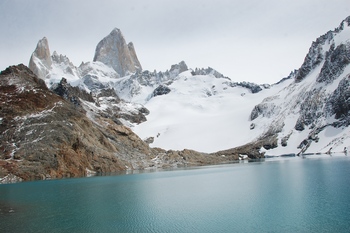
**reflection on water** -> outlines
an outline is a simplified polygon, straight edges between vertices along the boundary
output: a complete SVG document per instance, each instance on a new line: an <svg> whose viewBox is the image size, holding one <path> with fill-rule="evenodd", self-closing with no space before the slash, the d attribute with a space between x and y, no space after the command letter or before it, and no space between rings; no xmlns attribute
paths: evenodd
<svg viewBox="0 0 350 233"><path fill-rule="evenodd" d="M86 178L30 182L0 186L0 232L350 232L350 226L350 183L348 179L350 172L350 161L348 156L341 155L325 156L315 156L276 158L247 161L243 161L239 163L204 167L176 169L168 171L154 172L141 172L131 175L102 176Z"/></svg>

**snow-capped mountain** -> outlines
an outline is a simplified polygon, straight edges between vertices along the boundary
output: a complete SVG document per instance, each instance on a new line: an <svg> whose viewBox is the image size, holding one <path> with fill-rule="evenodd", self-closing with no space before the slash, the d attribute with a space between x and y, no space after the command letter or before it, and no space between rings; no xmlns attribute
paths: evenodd
<svg viewBox="0 0 350 233"><path fill-rule="evenodd" d="M350 16L339 27L318 38L312 45L301 67L279 82L272 85L265 84L261 85L247 82L237 83L212 68L202 69L190 69L183 61L164 72L150 71L143 71L132 44L127 45L119 29L115 29L98 44L93 62L82 63L78 68L72 65L66 57L55 53L49 57L47 38L39 42L30 62L30 68L50 86L59 82L64 76L70 84L92 93L95 99L103 105L91 107L92 111L102 113L107 112L119 122L129 127L152 146L168 149L192 149L204 152L213 152L245 145L249 145L262 154L273 155L306 152L312 153L328 151L331 146L333 150L341 151L350 142L348 126L348 82L350 70L349 65ZM134 112L135 115L146 117L139 121L121 117L128 112ZM110 101L111 96L100 94L102 90L113 90L102 92L110 94L115 91L114 101ZM122 108L123 114L119 112Z"/></svg>
<svg viewBox="0 0 350 233"><path fill-rule="evenodd" d="M137 71L141 71L142 69L141 65L137 57L134 47L133 43L126 44L125 40L120 30L121 29L114 28L111 33L98 43L93 61L99 61L108 66L113 68L120 76L124 76L130 73L134 73Z"/></svg>
<svg viewBox="0 0 350 233"><path fill-rule="evenodd" d="M262 102L255 106L250 116L250 120L255 126L254 130L262 130L265 132L259 136L260 139L272 135L276 138L271 150L267 151L268 154L303 153L315 153L331 151L342 151L350 145L349 111L350 103L350 91L349 87L350 77L350 17L341 22L340 26L334 30L326 33L313 42L301 68L295 72L290 76L294 81L277 93L266 98Z"/></svg>
<svg viewBox="0 0 350 233"><path fill-rule="evenodd" d="M114 83L119 77L125 73L129 73L137 71L141 69L141 65L139 63L132 42L127 45L123 36L119 29L114 29L111 33L100 42L97 47L94 62L86 62L77 67L64 55L59 55L56 51L51 55L48 41L45 37L38 42L37 46L30 59L29 68L40 78L44 80L47 86L53 88L62 81L62 77L67 82L74 87L78 87L92 94L98 106L91 108L93 112L108 115L120 124L129 125L132 123L139 123L146 120L145 115L148 115L148 110L138 103L127 103L118 97L114 89Z"/></svg>
<svg viewBox="0 0 350 233"><path fill-rule="evenodd" d="M55 51L51 56L49 45L47 38L40 40L30 59L29 67L35 74L46 82L47 86L52 87L60 83L63 78L71 85L92 93L99 106L89 108L95 112L103 114L107 114L121 124L131 127L146 120L145 116L150 112L143 105L156 96L165 94L171 91L169 87L173 82L179 79L179 75L186 72L192 76L199 78L202 76L210 76L213 80L218 79L222 79L229 88L244 87L245 91L258 92L270 86L264 85L260 86L252 83L235 83L217 71L211 68L190 70L184 61L174 65L168 70L164 72L150 71L142 71L132 43L126 44L124 37L119 29L113 29L111 33L102 40L97 46L93 62L84 62L78 67L74 66L67 56L60 55Z"/></svg>

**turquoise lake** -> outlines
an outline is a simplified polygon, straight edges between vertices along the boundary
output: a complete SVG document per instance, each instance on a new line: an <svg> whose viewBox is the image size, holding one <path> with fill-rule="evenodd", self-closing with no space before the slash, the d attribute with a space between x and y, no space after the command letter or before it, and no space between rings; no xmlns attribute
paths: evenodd
<svg viewBox="0 0 350 233"><path fill-rule="evenodd" d="M0 232L161 232L350 232L350 156L340 155L330 156L324 155L284 158L274 158L251 162L144 173L71 179L28 182L4 185L0 185Z"/></svg>

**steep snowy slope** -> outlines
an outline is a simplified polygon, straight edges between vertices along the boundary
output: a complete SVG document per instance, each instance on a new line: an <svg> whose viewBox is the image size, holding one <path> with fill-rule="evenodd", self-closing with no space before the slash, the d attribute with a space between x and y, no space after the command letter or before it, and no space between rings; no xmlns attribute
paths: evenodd
<svg viewBox="0 0 350 233"><path fill-rule="evenodd" d="M264 99L261 103L255 106L251 114L251 120L256 126L254 130L263 130L264 132L260 138L272 135L276 135L276 148L266 152L267 154L306 153L311 153L326 152L330 150L340 152L350 145L349 111L350 97L349 91L350 73L350 16L340 24L334 31L330 31L313 42L304 62L299 70L295 72L293 82L277 94Z"/></svg>

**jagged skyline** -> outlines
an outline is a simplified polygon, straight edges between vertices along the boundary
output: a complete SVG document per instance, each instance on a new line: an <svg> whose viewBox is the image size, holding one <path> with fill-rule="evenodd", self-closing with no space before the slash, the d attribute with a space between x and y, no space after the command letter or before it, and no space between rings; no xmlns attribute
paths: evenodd
<svg viewBox="0 0 350 233"><path fill-rule="evenodd" d="M64 1L56 2L36 0L32 1L0 1L0 29L4 33L0 40L0 49L2 53L0 60L1 70L12 64L23 63L27 65L31 54L38 40L46 36L50 43L51 52L56 51L69 57L75 65L79 66L82 61L92 61L97 43L115 27L120 28L127 41L133 42L139 59L144 69L164 71L183 59L190 68L211 66L235 81L250 81L258 83L273 83L286 76L294 69L300 67L312 41L336 25L349 15L349 7L346 1L294 1L280 2L275 0L261 1L186 1L167 2L155 0L144 2L136 0L126 2L118 1L92 1L88 3L81 1Z"/></svg>

